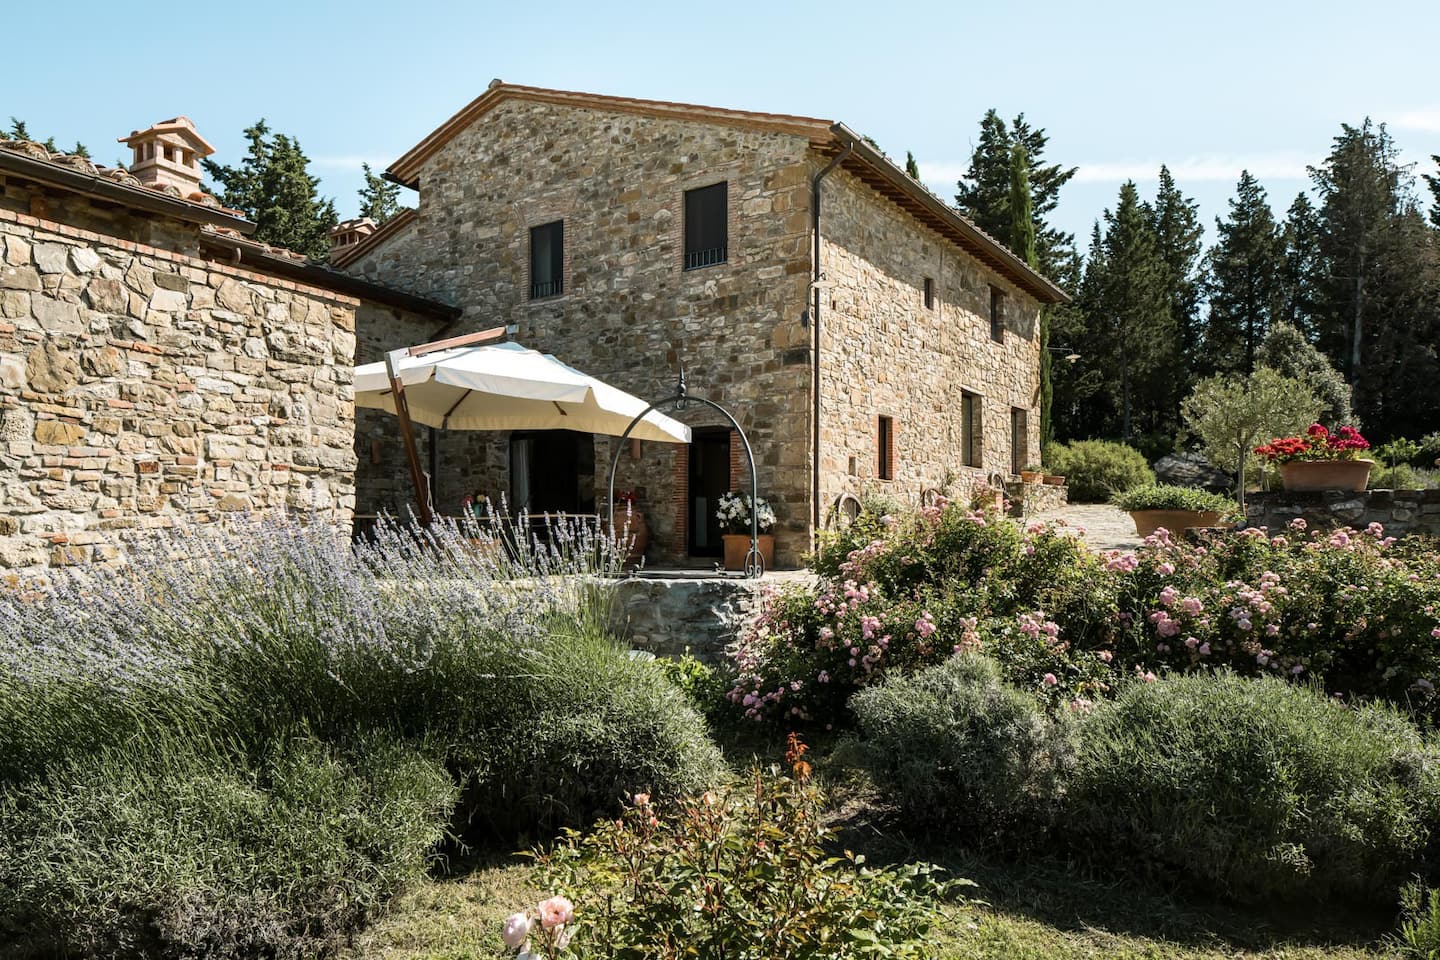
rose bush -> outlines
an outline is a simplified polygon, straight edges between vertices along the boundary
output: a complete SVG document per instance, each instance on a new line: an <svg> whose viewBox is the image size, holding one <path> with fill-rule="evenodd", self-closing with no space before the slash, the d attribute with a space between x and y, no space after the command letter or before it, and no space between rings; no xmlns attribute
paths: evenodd
<svg viewBox="0 0 1440 960"><path fill-rule="evenodd" d="M949 502L903 516L865 517L823 541L814 562L819 583L773 593L732 652L736 677L726 697L747 721L847 723L849 695L892 674L909 674L963 650L982 649L1002 664L1008 678L1053 707L1080 709L1124 679L1224 666L1239 672L1319 681L1340 696L1380 696L1428 715L1434 708L1440 660L1440 554L1429 540L1394 541L1378 524L1364 530L1309 531L1299 519L1283 531L1249 530L1188 543L1160 530L1135 551L1089 552L1061 527L1034 524L1024 529L999 517Z"/></svg>

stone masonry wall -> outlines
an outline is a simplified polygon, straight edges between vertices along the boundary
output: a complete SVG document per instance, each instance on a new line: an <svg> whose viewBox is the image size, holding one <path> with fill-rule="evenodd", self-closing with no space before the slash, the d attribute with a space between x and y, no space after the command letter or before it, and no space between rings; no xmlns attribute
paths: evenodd
<svg viewBox="0 0 1440 960"><path fill-rule="evenodd" d="M836 170L822 183L822 271L834 287L822 291L821 334L821 503L826 508L842 494L877 489L913 502L924 488L939 487L949 472L961 480L981 481L993 474L1012 473L1011 409L1028 410L1025 463L1039 462L1039 349L1037 301L889 203L844 170ZM961 391L980 397L982 467L966 467L962 450ZM877 480L877 417L894 419L893 480ZM989 318L991 285L1004 291L1004 343L992 341ZM933 308L924 306L924 279L934 280Z"/></svg>
<svg viewBox="0 0 1440 960"><path fill-rule="evenodd" d="M208 520L223 512L278 507L311 510L348 525L353 507L353 357L356 300L179 252L102 234L0 207L0 568L111 557L114 531L124 528L169 526L181 519ZM54 210L65 223L84 221Z"/></svg>
<svg viewBox="0 0 1440 960"><path fill-rule="evenodd" d="M1372 522L1381 523L1387 535L1400 536L1415 534L1440 536L1440 490L1398 490L1376 489L1357 493L1345 491L1304 492L1282 491L1253 493L1247 496L1247 524L1266 527L1273 533L1281 532L1293 519L1304 519L1310 529L1329 529L1345 526L1363 530Z"/></svg>
<svg viewBox="0 0 1440 960"><path fill-rule="evenodd" d="M418 218L412 227L348 268L360 276L465 308L451 335L518 323L517 342L549 353L644 399L670 394L677 369L683 362L692 390L730 408L756 448L762 494L776 506L778 562L795 565L809 545L809 334L801 323L809 266L808 142L795 136L510 99L484 115L431 158L421 173ZM685 540L674 495L680 459L674 445L646 442L638 460L622 455L617 487L638 489L651 531L651 562L682 557ZM441 437L440 510L452 513L465 492L509 490L508 436L478 434ZM682 270L683 191L727 181L730 217L728 262L696 270ZM529 300L529 228L564 219L564 295L536 301ZM611 441L595 439L595 489L603 492ZM697 426L720 421L695 407L678 417Z"/></svg>

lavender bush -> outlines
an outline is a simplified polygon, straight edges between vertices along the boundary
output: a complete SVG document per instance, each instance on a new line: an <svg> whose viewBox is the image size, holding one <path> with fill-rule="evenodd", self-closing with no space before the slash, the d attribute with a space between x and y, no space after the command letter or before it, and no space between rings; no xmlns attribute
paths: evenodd
<svg viewBox="0 0 1440 960"><path fill-rule="evenodd" d="M273 518L243 520L230 526L167 531L130 542L125 566L57 570L48 583L0 593L0 811L51 810L59 832L66 793L57 777L89 783L112 763L140 778L180 777L168 792L180 791L194 762L267 794L266 764L280 744L312 741L337 762L365 768L378 736L447 771L462 802L410 827L428 837L450 818L469 837L514 838L608 813L628 790L647 789L662 795L703 787L721 766L700 719L654 665L633 661L610 634L602 575L618 568L620 554L591 527L567 526L530 535L526 526L439 523L426 531L386 522L359 546L323 524ZM26 842L55 849L67 883L40 882L56 861L0 857L0 931L84 905L99 916L157 916L197 896L207 910L229 895L206 881L155 898L139 872L78 869L81 849L45 836L44 820L30 819ZM362 833L344 840L355 869L393 878L358 897L365 909L392 892L415 855L405 844L374 843ZM201 862L212 852L211 820L196 817L192 842ZM367 911L338 912L314 929L346 929ZM101 868L108 864L110 828L102 821L93 840ZM250 838L240 843L243 857L264 857L265 844ZM317 812L331 803L322 790L312 797ZM291 812L294 823L324 822ZM44 911L34 898L49 890Z"/></svg>

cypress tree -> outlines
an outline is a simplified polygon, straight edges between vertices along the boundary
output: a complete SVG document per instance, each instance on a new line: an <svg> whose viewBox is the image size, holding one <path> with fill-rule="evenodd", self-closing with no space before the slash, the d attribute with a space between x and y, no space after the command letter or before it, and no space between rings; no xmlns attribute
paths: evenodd
<svg viewBox="0 0 1440 960"><path fill-rule="evenodd" d="M1283 228L1285 301L1283 315L1287 322L1298 329L1312 342L1318 337L1320 291L1324 278L1325 266L1321 252L1320 225L1318 213L1305 193L1301 191L1291 205Z"/></svg>
<svg viewBox="0 0 1440 960"><path fill-rule="evenodd" d="M297 140L282 134L272 135L263 118L244 132L250 146L239 167L222 166L207 159L202 161L207 172L223 189L216 195L225 205L241 211L258 224L253 238L267 243L279 245L314 259L323 259L328 253L330 232L339 220L332 200L320 198L318 194L319 179L308 173L309 162Z"/></svg>
<svg viewBox="0 0 1440 960"><path fill-rule="evenodd" d="M1286 298L1284 237L1280 228L1275 222L1263 188L1247 170L1242 172L1234 198L1229 201L1229 218L1216 220L1218 240L1207 256L1209 271L1205 287L1210 304L1204 339L1204 373L1252 373L1256 365L1257 353L1272 325L1285 319Z"/></svg>
<svg viewBox="0 0 1440 960"><path fill-rule="evenodd" d="M1150 220L1154 236L1157 255L1163 266L1161 279L1174 337L1170 350L1171 375L1166 380L1169 389L1158 400L1160 417L1151 429L1167 429L1178 424L1179 403L1188 393L1199 358L1200 333L1198 320L1201 282L1200 272L1203 230L1196 202L1181 193L1167 167L1162 164L1155 203L1150 209Z"/></svg>
<svg viewBox="0 0 1440 960"><path fill-rule="evenodd" d="M916 181L920 181L920 173L918 167L912 152L907 151L905 170L906 174Z"/></svg>
<svg viewBox="0 0 1440 960"><path fill-rule="evenodd" d="M1424 179L1432 195L1432 204L1429 214L1431 225L1440 230L1440 176L1425 174ZM1431 155L1431 161L1440 168L1440 155Z"/></svg>
<svg viewBox="0 0 1440 960"><path fill-rule="evenodd" d="M1033 219L1028 159L1024 145L1016 142L1012 147L1010 187L1008 201L1011 217L1009 236L1011 249L1033 269L1038 269L1034 217ZM1042 306L1039 319L1040 377L1040 435L1042 446L1052 440L1051 409L1053 397L1050 352L1048 348L1048 323L1047 308Z"/></svg>
<svg viewBox="0 0 1440 960"><path fill-rule="evenodd" d="M400 207L398 202L400 186L374 174L368 163L361 163L365 184L358 192L360 200L359 216L372 218L377 224L382 224L399 212Z"/></svg>

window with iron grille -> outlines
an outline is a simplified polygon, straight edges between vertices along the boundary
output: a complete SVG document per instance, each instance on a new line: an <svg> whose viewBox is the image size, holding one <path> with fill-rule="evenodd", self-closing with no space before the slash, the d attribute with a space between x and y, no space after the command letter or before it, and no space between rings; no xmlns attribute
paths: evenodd
<svg viewBox="0 0 1440 960"><path fill-rule="evenodd" d="M1004 342L1004 292L993 286L990 289L990 336L994 342Z"/></svg>
<svg viewBox="0 0 1440 960"><path fill-rule="evenodd" d="M684 270L696 269L726 262L728 258L727 183L722 182L709 186L686 191L684 215Z"/></svg>
<svg viewBox="0 0 1440 960"><path fill-rule="evenodd" d="M531 242L530 259L531 274L530 299L538 299L557 296L563 293L563 265L564 257L563 220L531 228L530 235Z"/></svg>
<svg viewBox="0 0 1440 960"><path fill-rule="evenodd" d="M877 421L877 478L883 480L894 480L894 429L893 418L886 416L878 416Z"/></svg>
<svg viewBox="0 0 1440 960"><path fill-rule="evenodd" d="M934 279L926 276L923 283L923 300L925 309L934 309Z"/></svg>
<svg viewBox="0 0 1440 960"><path fill-rule="evenodd" d="M983 466L982 445L982 418L981 396L962 390L961 399L962 454L964 465L970 467L979 467Z"/></svg>

